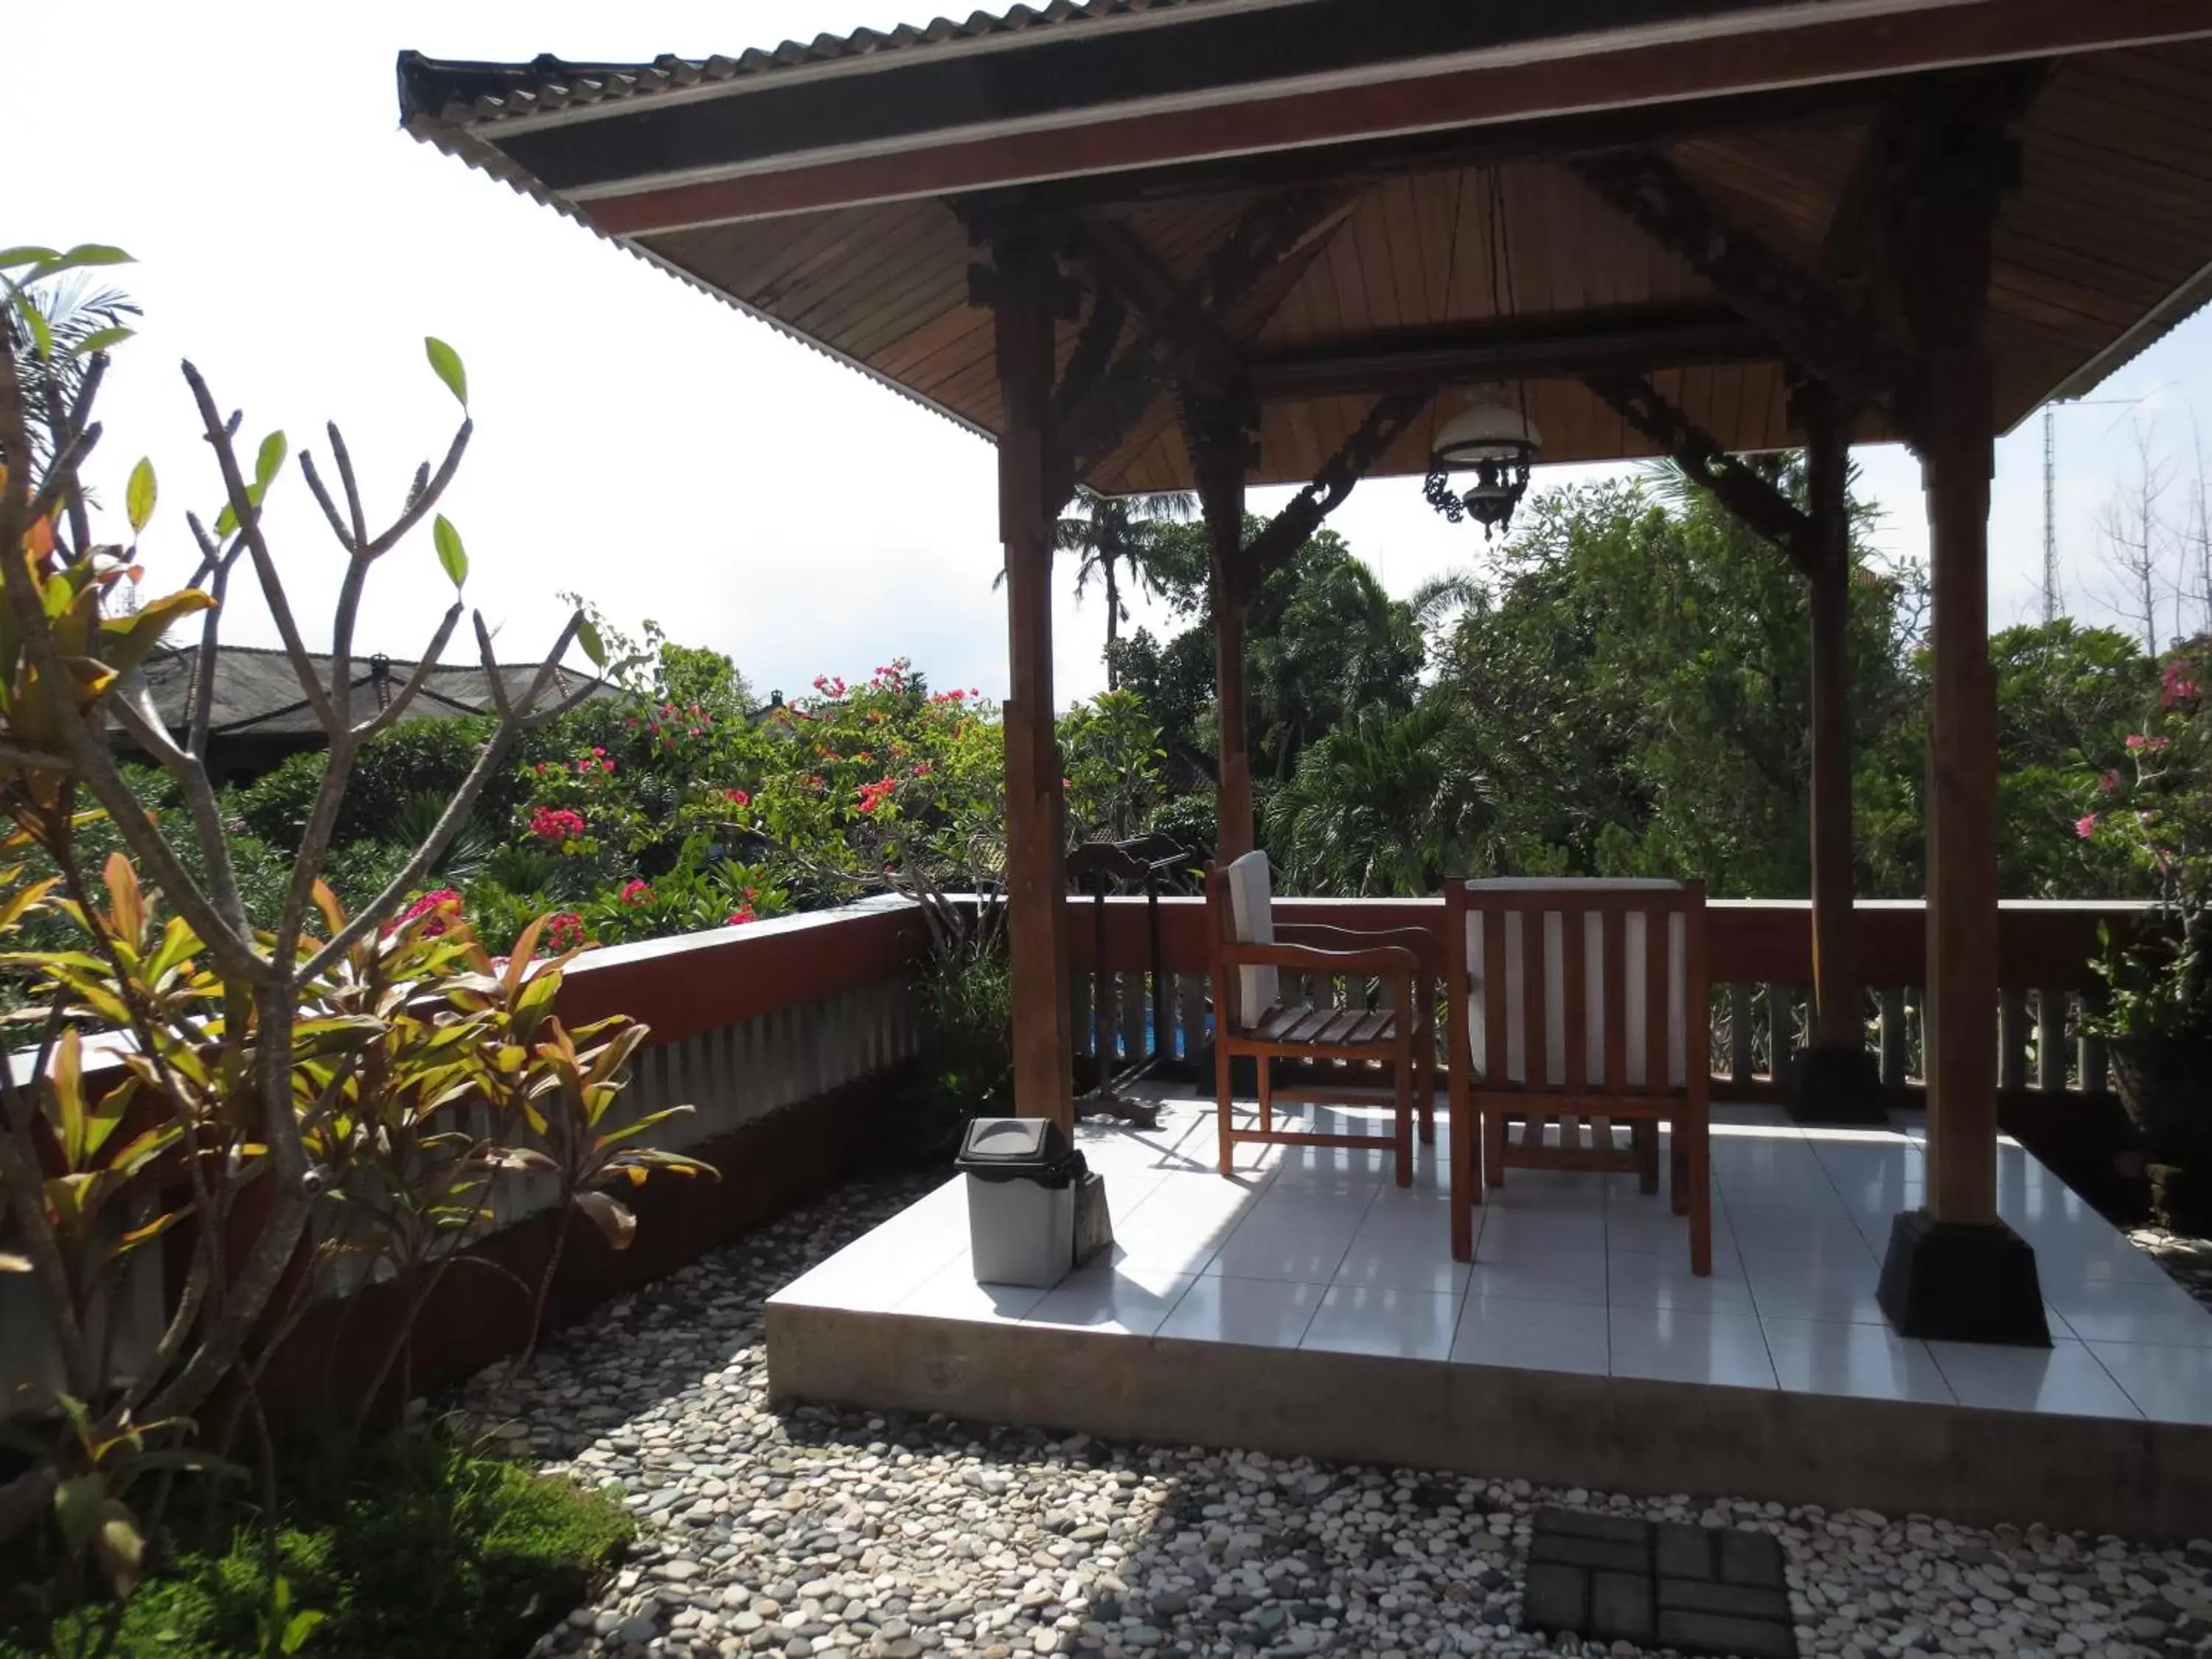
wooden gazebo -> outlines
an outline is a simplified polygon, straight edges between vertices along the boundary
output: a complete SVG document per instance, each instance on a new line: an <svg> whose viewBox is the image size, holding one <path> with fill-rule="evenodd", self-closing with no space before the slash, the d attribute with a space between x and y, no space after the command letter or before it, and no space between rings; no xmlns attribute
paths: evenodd
<svg viewBox="0 0 2212 1659"><path fill-rule="evenodd" d="M401 110L408 131L998 443L1012 676L1006 717L1018 1096L1027 1112L1067 1117L1072 1068L1048 589L1055 514L1079 480L1107 492L1197 489L1212 532L1224 854L1250 844L1243 713L1243 602L1363 476L1426 472L1434 434L1472 387L1509 386L1555 461L1671 456L1790 557L1811 581L1814 637L1814 957L1820 1034L1846 1088L1860 1042L1851 955L1844 470L1850 442L1902 439L1923 461L1931 535L1933 684L1928 792L1929 1206L1899 1220L1884 1277L1884 1305L1915 1334L2037 1338L2044 1328L2032 1252L1996 1218L1996 721L1987 635L1986 531L1993 440L2051 397L2080 394L2194 310L2212 289L2212 4L2176 0L1562 0L1527 7L1416 0L1054 0L1047 7L713 58L633 64L453 63L402 54ZM1810 508L1787 501L1731 456L1791 446L1808 452ZM1255 483L1303 486L1255 542L1242 538L1243 491Z"/></svg>

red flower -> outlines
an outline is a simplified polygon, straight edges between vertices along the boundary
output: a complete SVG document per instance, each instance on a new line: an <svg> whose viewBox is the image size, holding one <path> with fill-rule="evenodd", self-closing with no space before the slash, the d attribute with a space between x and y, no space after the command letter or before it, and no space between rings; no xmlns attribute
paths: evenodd
<svg viewBox="0 0 2212 1659"><path fill-rule="evenodd" d="M722 792L722 799L732 805L740 808L749 805L750 798L748 793L742 789L732 788Z"/></svg>
<svg viewBox="0 0 2212 1659"><path fill-rule="evenodd" d="M453 889L439 889L424 893L405 909L398 919L398 925L404 926L425 917L431 917L422 930L427 936L441 936L453 923L459 920L462 902L460 895Z"/></svg>
<svg viewBox="0 0 2212 1659"><path fill-rule="evenodd" d="M914 764L912 770L915 776L926 776L931 775L933 769L929 762L920 762Z"/></svg>
<svg viewBox="0 0 2212 1659"><path fill-rule="evenodd" d="M642 879L632 879L621 888L619 896L623 904L635 906L651 902L654 896L653 890L649 884Z"/></svg>
<svg viewBox="0 0 2212 1659"><path fill-rule="evenodd" d="M574 912L561 912L548 915L543 938L548 948L556 951L565 951L584 944L585 931L581 917Z"/></svg>
<svg viewBox="0 0 2212 1659"><path fill-rule="evenodd" d="M2161 696L2163 705L2171 708L2177 701L2197 696L2198 688L2189 676L2192 665L2185 660L2178 659L2166 665L2162 672Z"/></svg>
<svg viewBox="0 0 2212 1659"><path fill-rule="evenodd" d="M738 926L752 922L757 919L755 914L750 907L744 907L732 913L726 918L725 926Z"/></svg>
<svg viewBox="0 0 2212 1659"><path fill-rule="evenodd" d="M2169 746L2170 738L2163 736L2131 733L2125 738L2125 745L2130 750L2143 750L2155 752Z"/></svg>
<svg viewBox="0 0 2212 1659"><path fill-rule="evenodd" d="M556 844L580 838L585 834L586 826L580 814L570 809L540 807L534 811L529 821L529 834L545 842Z"/></svg>
<svg viewBox="0 0 2212 1659"><path fill-rule="evenodd" d="M2076 821L2075 826L2077 835L2083 839L2091 838L2098 826L2099 819L2097 813L2087 814Z"/></svg>

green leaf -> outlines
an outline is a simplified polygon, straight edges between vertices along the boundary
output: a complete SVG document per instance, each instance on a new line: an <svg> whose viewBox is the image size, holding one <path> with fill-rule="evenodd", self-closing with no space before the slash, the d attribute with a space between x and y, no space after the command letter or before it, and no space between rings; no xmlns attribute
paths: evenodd
<svg viewBox="0 0 2212 1659"><path fill-rule="evenodd" d="M54 271L84 267L135 263L134 258L122 249L110 245L84 244L75 246L50 262Z"/></svg>
<svg viewBox="0 0 2212 1659"><path fill-rule="evenodd" d="M590 619L586 618L579 623L576 636L586 656L597 666L604 668L606 661L606 650L599 629Z"/></svg>
<svg viewBox="0 0 2212 1659"><path fill-rule="evenodd" d="M126 505L128 520L134 535L142 532L150 520L156 503L157 488L155 475L149 459L142 457L131 472L126 490Z"/></svg>
<svg viewBox="0 0 2212 1659"><path fill-rule="evenodd" d="M216 517L213 533L219 538L228 537L238 529L239 522L234 508L230 503L226 502Z"/></svg>
<svg viewBox="0 0 2212 1659"><path fill-rule="evenodd" d="M465 584L468 573L468 560L459 532L443 514L438 514L434 522L434 540L441 568L458 590Z"/></svg>
<svg viewBox="0 0 2212 1659"><path fill-rule="evenodd" d="M258 489L264 490L276 476L286 457L288 447L283 432L273 431L263 440L257 456L255 470L255 484Z"/></svg>
<svg viewBox="0 0 2212 1659"><path fill-rule="evenodd" d="M18 289L11 295L15 307L21 315L33 337L36 355L42 359L48 357L52 353L52 338L50 326L41 309L28 294Z"/></svg>
<svg viewBox="0 0 2212 1659"><path fill-rule="evenodd" d="M0 270L11 269L21 265L42 264L59 258L58 252L51 248L32 245L23 245L0 250Z"/></svg>
<svg viewBox="0 0 2212 1659"><path fill-rule="evenodd" d="M284 1626L281 1638L282 1650L288 1655L299 1652L316 1627L325 1621L326 1615L324 1612L314 1609L302 1609L293 1615Z"/></svg>
<svg viewBox="0 0 2212 1659"><path fill-rule="evenodd" d="M72 355L80 357L88 357L134 336L135 331L128 327L118 325L97 331L72 347Z"/></svg>
<svg viewBox="0 0 2212 1659"><path fill-rule="evenodd" d="M426 355L434 372L465 411L468 403L465 370L458 355L451 346L434 337L425 337Z"/></svg>
<svg viewBox="0 0 2212 1659"><path fill-rule="evenodd" d="M56 1516L68 1547L73 1552L82 1550L100 1519L100 1510L106 1498L105 1483L100 1476L89 1474L63 1481L56 1488L54 1500Z"/></svg>

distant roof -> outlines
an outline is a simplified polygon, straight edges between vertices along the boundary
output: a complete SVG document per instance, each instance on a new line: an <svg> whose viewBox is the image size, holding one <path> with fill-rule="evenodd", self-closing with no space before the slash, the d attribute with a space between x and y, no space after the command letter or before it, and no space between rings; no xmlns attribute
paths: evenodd
<svg viewBox="0 0 2212 1659"><path fill-rule="evenodd" d="M226 645L217 647L210 735L321 738L322 732L287 654L280 649ZM452 719L495 712L485 671L477 664L453 664L434 666L404 719ZM146 665L140 681L149 692L165 726L179 732L187 726L190 690L195 680L200 647L193 646L159 654ZM367 654L355 659L350 680L362 718L388 704L416 669L417 663ZM557 670L550 696L565 699L588 684L594 696L612 695L617 688L589 677ZM539 665L501 665L497 671L511 700L525 696ZM332 658L313 656L323 687L331 687Z"/></svg>

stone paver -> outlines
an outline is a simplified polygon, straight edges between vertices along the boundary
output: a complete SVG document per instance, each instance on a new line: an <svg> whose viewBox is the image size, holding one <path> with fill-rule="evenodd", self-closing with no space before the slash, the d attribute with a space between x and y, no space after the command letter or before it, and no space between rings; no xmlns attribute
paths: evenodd
<svg viewBox="0 0 2212 1659"><path fill-rule="evenodd" d="M1536 1614L1553 1591L1588 1611L1595 1576L1613 1611L1633 1607L1613 1566L1530 1561L1538 1510L1576 1511L1581 1543L1644 1549L1657 1643L1686 1650L1724 1632L1758 1652L1737 1603L1689 1597L1763 1588L1727 1579L1715 1537L1783 1577L1796 1651L1827 1659L1948 1652L2170 1659L2212 1653L2212 1541L2161 1551L2106 1538L1683 1496L1644 1499L1441 1474L1138 1445L861 1411L768 1410L759 1308L765 1296L924 1190L914 1183L859 1187L721 1250L548 1340L532 1372L510 1383L498 1370L476 1380L453 1401L523 1456L619 1492L641 1523L640 1547L600 1595L546 1632L537 1654L733 1659L1028 1659L1047 1653L1173 1659L1198 1655L1335 1653L1401 1658L1556 1651Z"/></svg>

